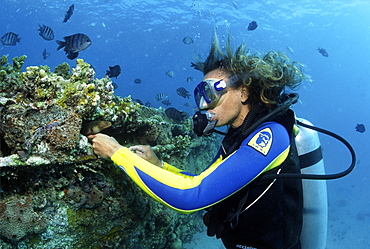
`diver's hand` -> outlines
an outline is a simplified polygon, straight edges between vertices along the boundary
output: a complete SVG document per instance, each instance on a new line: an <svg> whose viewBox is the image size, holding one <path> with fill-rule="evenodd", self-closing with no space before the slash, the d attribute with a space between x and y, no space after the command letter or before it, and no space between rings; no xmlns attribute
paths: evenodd
<svg viewBox="0 0 370 249"><path fill-rule="evenodd" d="M162 161L158 159L158 158L150 146L144 145L138 145L134 146L131 146L129 149L142 158L155 165L159 167L162 167Z"/></svg>
<svg viewBox="0 0 370 249"><path fill-rule="evenodd" d="M98 134L93 135L89 135L88 138L93 144L94 153L104 159L110 159L115 152L119 149L123 147L116 140L116 139L107 135L98 133Z"/></svg>

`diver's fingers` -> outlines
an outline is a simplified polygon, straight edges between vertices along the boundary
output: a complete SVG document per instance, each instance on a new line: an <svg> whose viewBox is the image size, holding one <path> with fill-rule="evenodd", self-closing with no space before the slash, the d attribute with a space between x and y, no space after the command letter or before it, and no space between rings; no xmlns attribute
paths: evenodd
<svg viewBox="0 0 370 249"><path fill-rule="evenodd" d="M137 154L139 154L143 155L147 154L150 149L150 147L145 145L137 145L129 147L130 150Z"/></svg>
<svg viewBox="0 0 370 249"><path fill-rule="evenodd" d="M88 140L91 142L96 136L97 135L91 135L87 136Z"/></svg>

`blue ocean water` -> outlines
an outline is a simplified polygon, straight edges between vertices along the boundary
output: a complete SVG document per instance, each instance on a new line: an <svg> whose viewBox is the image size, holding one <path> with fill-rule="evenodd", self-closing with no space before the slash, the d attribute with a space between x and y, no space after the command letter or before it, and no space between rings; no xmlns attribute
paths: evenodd
<svg viewBox="0 0 370 249"><path fill-rule="evenodd" d="M338 133L353 145L358 155L358 163L355 170L343 179L328 181L329 215L328 242L327 248L368 248L370 244L370 210L369 131L361 133L355 131L356 124L361 123L370 128L369 101L370 93L370 81L368 73L370 66L370 28L370 1L292 1L276 0L236 1L216 0L212 1L138 0L82 0L78 1L26 0L0 0L0 36L10 31L20 35L21 41L15 46L0 46L0 53L12 57L26 54L28 57L24 66L47 65L52 68L66 61L73 67L76 61L67 59L63 51L57 51L56 41L75 33L85 33L92 39L92 45L80 53L80 58L93 65L99 78L103 78L109 66L120 65L123 71L114 81L118 86L116 94L122 96L130 95L144 102L149 101L154 107L165 106L154 99L157 93L166 93L174 108L193 113L195 106L192 98L185 99L175 93L177 88L184 86L190 93L202 78L202 74L189 66L196 56L206 58L214 28L223 42L230 30L234 46L246 41L251 50L263 53L273 50L284 52L293 60L303 63L312 80L304 82L299 90L300 102L294 106L297 116L307 118L316 125ZM342 145L329 137L321 135L327 172L335 172L345 169L350 162L349 154ZM56 39L52 41L43 40L38 34L38 23L49 26L54 30ZM71 4L75 5L74 13L68 22L62 23L65 13ZM246 30L250 21L256 21L259 27L252 31ZM318 52L318 47L327 49L329 56L325 57ZM190 44L182 43L185 36L193 38L194 42ZM51 55L45 61L41 55L45 48ZM175 75L172 79L166 75L166 71L173 71ZM142 79L140 84L133 83L136 78ZM187 82L187 77L193 77L194 81Z"/></svg>

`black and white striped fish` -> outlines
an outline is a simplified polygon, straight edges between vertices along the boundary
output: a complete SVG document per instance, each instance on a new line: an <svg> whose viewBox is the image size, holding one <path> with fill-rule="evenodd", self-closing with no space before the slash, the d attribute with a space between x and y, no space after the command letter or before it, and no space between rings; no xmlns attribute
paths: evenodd
<svg viewBox="0 0 370 249"><path fill-rule="evenodd" d="M81 33L77 33L72 35L64 37L62 38L66 41L61 41L57 40L58 46L57 50L59 50L64 47L64 51L74 53L81 51L89 47L92 43L90 39L87 35Z"/></svg>
<svg viewBox="0 0 370 249"><path fill-rule="evenodd" d="M178 95L183 97L184 98L188 98L188 100L191 95L188 90L187 90L183 87L179 87L181 88L177 88L177 90L176 90Z"/></svg>
<svg viewBox="0 0 370 249"><path fill-rule="evenodd" d="M40 25L39 23L39 27L38 31L40 31L39 34L42 38L49 41L54 39L54 31L49 27L42 24Z"/></svg>
<svg viewBox="0 0 370 249"><path fill-rule="evenodd" d="M17 36L19 35L12 32L9 32L5 34L1 37L1 41L3 45L15 46L18 41L18 43L20 42L20 38Z"/></svg>
<svg viewBox="0 0 370 249"><path fill-rule="evenodd" d="M165 110L165 114L172 119L177 122L181 122L185 119L189 117L189 114L185 112L177 110L176 108L170 107Z"/></svg>
<svg viewBox="0 0 370 249"><path fill-rule="evenodd" d="M158 93L155 97L156 101L160 101L164 100L168 98L168 95L165 93Z"/></svg>
<svg viewBox="0 0 370 249"><path fill-rule="evenodd" d="M170 106L171 104L171 102L167 99L160 102L166 106Z"/></svg>

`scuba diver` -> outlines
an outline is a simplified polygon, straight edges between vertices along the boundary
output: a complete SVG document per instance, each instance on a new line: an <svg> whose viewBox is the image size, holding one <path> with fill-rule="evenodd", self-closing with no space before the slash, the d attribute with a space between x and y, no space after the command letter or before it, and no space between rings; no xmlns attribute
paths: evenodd
<svg viewBox="0 0 370 249"><path fill-rule="evenodd" d="M193 116L193 129L196 134L208 136L215 131L215 127L230 126L213 161L199 174L186 172L158 159L149 146L139 145L128 148L120 145L114 138L103 134L89 135L95 153L102 158L110 159L119 167L141 188L154 199L180 212L191 213L201 210L207 211L203 218L209 236L215 236L221 239L226 248L253 248L264 249L268 248L285 249L309 248L301 245L301 235L303 219L304 195L301 177L279 177L279 175L300 175L300 165L295 138L298 131L294 113L289 107L298 100L297 94L285 94L288 88L294 90L305 77L297 64L290 61L286 56L273 51L262 57L248 53L245 44L241 45L233 52L228 38L224 52L219 46L217 35L214 35L209 55L204 62L197 61L193 66L204 73L204 79L195 88L194 95L199 111ZM326 198L326 184L324 189Z"/></svg>

